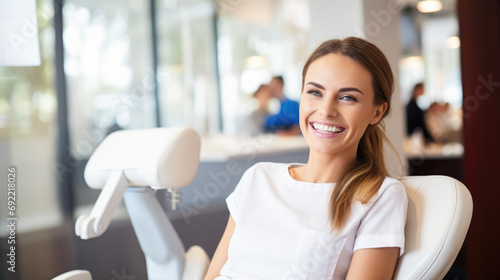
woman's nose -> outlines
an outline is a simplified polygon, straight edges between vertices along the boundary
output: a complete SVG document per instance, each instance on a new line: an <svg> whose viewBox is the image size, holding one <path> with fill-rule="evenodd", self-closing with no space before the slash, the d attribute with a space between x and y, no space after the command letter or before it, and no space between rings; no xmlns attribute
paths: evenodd
<svg viewBox="0 0 500 280"><path fill-rule="evenodd" d="M322 103L320 109L320 114L326 117L333 117L337 115L338 114L337 107L335 100L331 100L325 99Z"/></svg>

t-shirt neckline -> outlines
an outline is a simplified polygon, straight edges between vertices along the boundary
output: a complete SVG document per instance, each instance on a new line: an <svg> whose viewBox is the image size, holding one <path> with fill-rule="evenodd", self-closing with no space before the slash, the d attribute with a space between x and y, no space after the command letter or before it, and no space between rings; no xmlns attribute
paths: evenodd
<svg viewBox="0 0 500 280"><path fill-rule="evenodd" d="M295 186L300 187L316 188L321 189L329 189L335 186L335 183L318 183L302 181L299 181L293 178L290 173L289 170L290 167L296 167L306 165L302 163L291 163L289 164L284 164L283 167L282 171L285 172L285 176L284 176L288 181L293 183Z"/></svg>

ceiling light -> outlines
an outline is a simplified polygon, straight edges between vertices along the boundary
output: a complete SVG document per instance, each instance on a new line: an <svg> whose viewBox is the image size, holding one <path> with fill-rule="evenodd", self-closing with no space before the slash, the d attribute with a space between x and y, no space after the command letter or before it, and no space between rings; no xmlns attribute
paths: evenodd
<svg viewBox="0 0 500 280"><path fill-rule="evenodd" d="M442 9L442 5L441 1L437 0L423 0L417 3L417 9L422 13L432 13L440 11Z"/></svg>
<svg viewBox="0 0 500 280"><path fill-rule="evenodd" d="M268 64L267 61L267 59L263 56L258 55L254 55L254 56L247 57L245 60L245 68L250 69L259 69L266 68Z"/></svg>
<svg viewBox="0 0 500 280"><path fill-rule="evenodd" d="M449 48L459 48L460 46L460 40L458 36L451 36L446 39L446 46Z"/></svg>
<svg viewBox="0 0 500 280"><path fill-rule="evenodd" d="M420 56L414 55L416 56L411 56L401 59L400 63L402 68L408 69L413 68L418 68L423 66L423 60L422 56Z"/></svg>

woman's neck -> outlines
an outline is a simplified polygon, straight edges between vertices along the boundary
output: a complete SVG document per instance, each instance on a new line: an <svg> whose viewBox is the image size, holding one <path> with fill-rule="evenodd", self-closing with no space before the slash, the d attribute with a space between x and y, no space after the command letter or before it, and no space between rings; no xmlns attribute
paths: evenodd
<svg viewBox="0 0 500 280"><path fill-rule="evenodd" d="M311 151L306 165L294 168L291 172L293 178L299 181L318 183L335 183L343 170L351 163L355 160L355 155L352 157L347 157L339 155L325 155Z"/></svg>

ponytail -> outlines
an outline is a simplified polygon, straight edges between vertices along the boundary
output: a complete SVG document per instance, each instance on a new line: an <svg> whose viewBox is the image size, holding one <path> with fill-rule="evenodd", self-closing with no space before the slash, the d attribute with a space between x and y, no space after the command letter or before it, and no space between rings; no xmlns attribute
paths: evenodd
<svg viewBox="0 0 500 280"><path fill-rule="evenodd" d="M377 193L381 186L385 178L388 174L385 165L383 151L383 144L384 140L388 141L383 131L383 124L379 123L374 125L369 125L361 139L358 148L357 159L340 174L330 200L329 208L330 218L332 222L332 230L336 232L340 232L344 225L350 213L351 206L354 201L359 201L363 203L367 203L373 195Z"/></svg>

